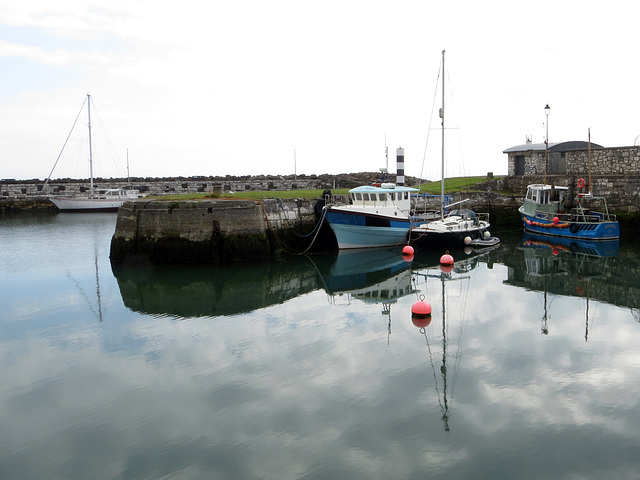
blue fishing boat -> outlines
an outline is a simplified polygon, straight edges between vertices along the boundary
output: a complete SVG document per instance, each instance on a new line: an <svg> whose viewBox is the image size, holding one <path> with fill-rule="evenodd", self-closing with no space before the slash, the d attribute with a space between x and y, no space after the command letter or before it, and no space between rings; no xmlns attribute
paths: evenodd
<svg viewBox="0 0 640 480"><path fill-rule="evenodd" d="M532 184L527 187L527 192L523 204L518 210L525 230L534 234L589 240L607 240L618 239L620 235L619 225L615 215L609 213L605 197L595 196L590 193L579 193L576 198L575 204L571 205L569 199L569 188L565 186L558 186L543 184ZM584 186L584 179L579 179L578 184L579 189Z"/></svg>
<svg viewBox="0 0 640 480"><path fill-rule="evenodd" d="M368 186L359 186L349 191L349 203L343 205L333 204L325 206L325 217L336 237L339 249L365 248L401 245L405 240L411 228L411 194L420 191L416 188L401 186L392 183L381 183Z"/></svg>

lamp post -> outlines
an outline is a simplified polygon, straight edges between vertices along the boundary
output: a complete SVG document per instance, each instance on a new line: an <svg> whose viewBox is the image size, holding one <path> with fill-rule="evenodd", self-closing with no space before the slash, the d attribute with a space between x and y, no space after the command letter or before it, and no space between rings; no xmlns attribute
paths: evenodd
<svg viewBox="0 0 640 480"><path fill-rule="evenodd" d="M546 125L545 148L545 167L544 184L548 183L547 182L548 157L549 142L548 141L548 120L550 111L550 107L547 103L544 109L546 117Z"/></svg>

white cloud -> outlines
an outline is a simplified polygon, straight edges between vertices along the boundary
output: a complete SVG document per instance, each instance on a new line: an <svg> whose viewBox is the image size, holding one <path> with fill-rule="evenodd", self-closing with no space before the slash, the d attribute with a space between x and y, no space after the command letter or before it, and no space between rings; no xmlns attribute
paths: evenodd
<svg viewBox="0 0 640 480"><path fill-rule="evenodd" d="M43 177L66 133L53 129L38 129L39 145L29 141L36 134L22 126L45 107L56 115L46 119L47 124L67 124L85 92L90 90L103 112L119 120L107 126L115 143L135 154L135 170L142 176L163 175L293 173L293 149L297 152L298 173L336 173L378 169L384 162L384 136L392 152L397 145L405 147L407 174L417 176L421 172L441 49L448 49L447 66L452 95L448 104L448 175L506 173L505 148L524 142L526 134L542 141L545 103L551 104L550 137L552 141L583 139L591 127L593 141L608 146L631 145L640 131L633 118L640 101L635 95L635 5L610 1L605 11L545 2L533 8L505 2L427 6L420 2L325 2L321 4L281 1L265 3L258 1L166 4L148 1L128 2L26 2L2 4L0 22L6 33L0 48L0 62L23 61L3 83L4 97L0 96L0 114L11 113L12 121L2 127L11 140L0 144L0 158L21 158L19 164L3 164L0 177ZM424 170L428 178L440 177L437 135L431 135Z"/></svg>

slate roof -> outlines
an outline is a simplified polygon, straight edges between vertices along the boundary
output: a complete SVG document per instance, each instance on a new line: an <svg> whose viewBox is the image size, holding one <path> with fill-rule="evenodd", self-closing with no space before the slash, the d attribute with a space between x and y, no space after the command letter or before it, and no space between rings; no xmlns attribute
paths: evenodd
<svg viewBox="0 0 640 480"><path fill-rule="evenodd" d="M583 141L567 141L569 142L551 143L549 145L549 152L564 152L570 150L578 150L587 149L590 143ZM530 151L544 151L546 147L545 143L527 143L527 144L511 147L503 151L503 153L523 152ZM591 148L605 148L600 145L591 143Z"/></svg>

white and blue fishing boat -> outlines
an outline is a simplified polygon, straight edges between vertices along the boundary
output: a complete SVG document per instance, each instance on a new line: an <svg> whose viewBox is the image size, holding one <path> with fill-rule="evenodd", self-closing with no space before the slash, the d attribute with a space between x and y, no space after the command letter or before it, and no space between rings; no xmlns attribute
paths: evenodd
<svg viewBox="0 0 640 480"><path fill-rule="evenodd" d="M619 225L615 215L609 213L605 197L601 196L595 196L590 193L579 193L573 206L569 203L569 188L565 186L558 186L543 184L532 184L527 186L527 192L523 204L518 210L525 230L534 234L589 240L609 240L618 239L620 235ZM584 186L584 179L579 179L578 184L579 189Z"/></svg>
<svg viewBox="0 0 640 480"><path fill-rule="evenodd" d="M397 185L393 183L382 183L369 186L360 186L349 191L349 203L342 205L329 205L325 206L326 219L335 235L339 249L345 249L379 247L400 245L404 243L411 227L411 194L420 191L416 188Z"/></svg>

